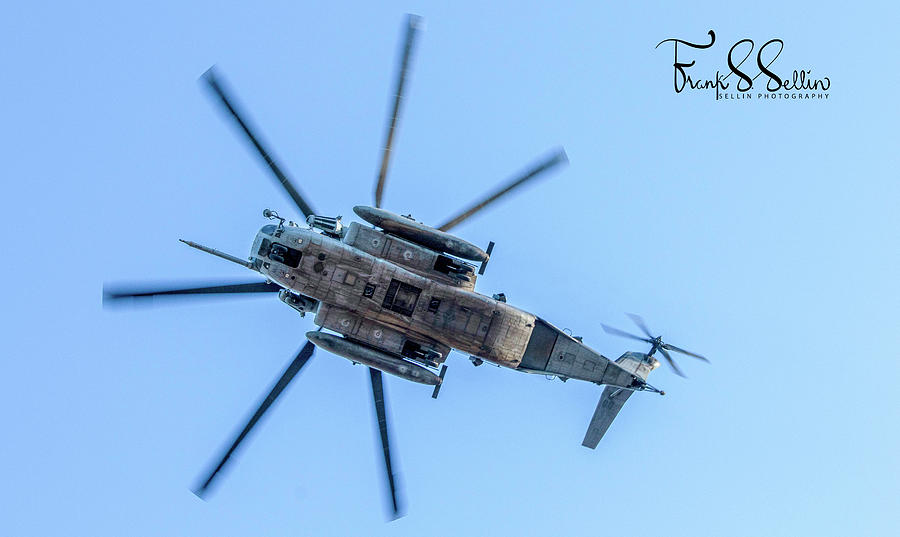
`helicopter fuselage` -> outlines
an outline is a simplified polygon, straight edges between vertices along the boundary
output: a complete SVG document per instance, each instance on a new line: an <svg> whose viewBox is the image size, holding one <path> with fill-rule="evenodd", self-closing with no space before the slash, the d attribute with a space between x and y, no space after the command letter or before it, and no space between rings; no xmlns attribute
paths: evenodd
<svg viewBox="0 0 900 537"><path fill-rule="evenodd" d="M342 236L324 234L310 228L268 225L261 229L253 244L250 260L256 270L288 291L282 291L281 299L289 304L305 304L306 311L315 311L315 324L338 333L354 343L397 357L432 366L443 363L451 348L497 365L517 370L631 388L642 382L631 370L610 360L534 315L497 299L475 292L475 268L460 260L393 235L353 222Z"/></svg>

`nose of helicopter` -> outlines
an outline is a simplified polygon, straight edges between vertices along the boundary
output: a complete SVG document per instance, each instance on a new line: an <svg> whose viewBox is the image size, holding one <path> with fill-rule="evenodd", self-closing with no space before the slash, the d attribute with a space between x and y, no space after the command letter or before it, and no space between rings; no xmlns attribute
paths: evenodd
<svg viewBox="0 0 900 537"><path fill-rule="evenodd" d="M272 261L293 269L297 268L300 260L310 244L318 234L308 229L294 226L278 226L270 224L260 228L255 237L250 254L251 258L258 271L261 267L267 268Z"/></svg>
<svg viewBox="0 0 900 537"><path fill-rule="evenodd" d="M262 227L256 234L250 250L250 258L258 270L263 261L262 258L268 255L267 249L268 243L271 243L271 238L275 232L276 226L271 224Z"/></svg>

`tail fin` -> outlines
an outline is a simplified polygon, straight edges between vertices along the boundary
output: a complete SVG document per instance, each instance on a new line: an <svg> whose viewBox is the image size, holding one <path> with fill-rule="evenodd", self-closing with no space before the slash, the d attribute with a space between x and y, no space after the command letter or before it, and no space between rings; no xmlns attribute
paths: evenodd
<svg viewBox="0 0 900 537"><path fill-rule="evenodd" d="M604 390L598 403L582 443L586 447L595 449L617 415L634 390L612 386L607 386ZM614 362L621 367L645 382L650 372L658 366L659 362L645 354L633 352L627 352Z"/></svg>
<svg viewBox="0 0 900 537"><path fill-rule="evenodd" d="M633 352L626 352L614 362L619 366L646 382L649 373L654 369L659 366L659 362L643 353Z"/></svg>
<svg viewBox="0 0 900 537"><path fill-rule="evenodd" d="M583 446L593 449L596 447L627 400L634 391L612 386L607 386L604 390L593 415L589 426L582 443Z"/></svg>

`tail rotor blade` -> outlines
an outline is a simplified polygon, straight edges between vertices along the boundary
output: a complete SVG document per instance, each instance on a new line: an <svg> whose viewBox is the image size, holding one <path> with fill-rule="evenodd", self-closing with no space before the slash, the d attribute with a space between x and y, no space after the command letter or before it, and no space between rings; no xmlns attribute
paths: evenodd
<svg viewBox="0 0 900 537"><path fill-rule="evenodd" d="M448 231L505 195L525 183L564 163L568 162L567 156L564 150L560 149L548 158L540 162L531 168L507 182L495 191L461 212L437 228L442 231Z"/></svg>
<svg viewBox="0 0 900 537"><path fill-rule="evenodd" d="M194 490L195 494L202 498L218 474L225 466L232 455L257 423L271 406L286 387L308 361L315 349L315 345L308 340L280 377L266 397L227 450L226 450L218 463L199 487Z"/></svg>
<svg viewBox="0 0 900 537"><path fill-rule="evenodd" d="M703 356L677 347L671 344L663 343L662 347L666 349L693 357L701 360L705 362L709 363L709 360Z"/></svg>
<svg viewBox="0 0 900 537"><path fill-rule="evenodd" d="M634 323L648 336L646 337L653 339L654 337L647 326L642 317L636 314L628 313L629 318L631 318Z"/></svg>
<svg viewBox="0 0 900 537"><path fill-rule="evenodd" d="M663 347L659 347L658 351L659 350L675 373L681 377L686 378L686 376L680 369L667 351Z"/></svg>
<svg viewBox="0 0 900 537"><path fill-rule="evenodd" d="M373 368L369 368L374 404L380 435L383 452L387 484L389 489L392 505L392 517L395 518L402 516L401 507L398 500L390 452L389 441L390 435L386 417L385 400L381 371Z"/></svg>
<svg viewBox="0 0 900 537"><path fill-rule="evenodd" d="M610 334L628 338L635 340L640 341L651 343L651 341L645 338L640 337L610 326L601 323L601 326L604 331Z"/></svg>
<svg viewBox="0 0 900 537"><path fill-rule="evenodd" d="M223 82L219 80L214 68L212 66L202 77L212 91L219 99L224 108L234 120L269 168L273 174L275 178L288 194L303 214L307 217L315 213L310 205L277 163L269 150L265 146L260 137L256 135L248 122L247 116L240 108L234 99L228 95Z"/></svg>
<svg viewBox="0 0 900 537"><path fill-rule="evenodd" d="M375 207L380 209L391 155L394 136L400 119L406 81L409 70L410 63L419 29L421 25L421 18L415 15L408 15L407 24L407 29L404 42L403 54L399 64L394 94L393 106L386 132L382 159L377 179L375 191Z"/></svg>

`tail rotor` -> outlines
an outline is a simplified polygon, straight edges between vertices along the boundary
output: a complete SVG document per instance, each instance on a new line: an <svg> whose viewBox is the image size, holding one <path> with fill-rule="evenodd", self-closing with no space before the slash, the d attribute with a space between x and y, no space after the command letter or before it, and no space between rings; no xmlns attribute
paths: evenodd
<svg viewBox="0 0 900 537"><path fill-rule="evenodd" d="M642 317L638 315L629 313L627 314L639 329L644 333L646 337L639 336L604 324L600 324L604 331L610 334L635 340L651 344L651 348L647 355L652 357L658 350L676 374L685 378L685 376L668 351L675 352L696 358L708 363L708 359L701 355L694 353L664 342L661 336L653 336Z"/></svg>

